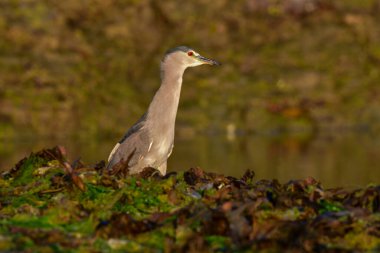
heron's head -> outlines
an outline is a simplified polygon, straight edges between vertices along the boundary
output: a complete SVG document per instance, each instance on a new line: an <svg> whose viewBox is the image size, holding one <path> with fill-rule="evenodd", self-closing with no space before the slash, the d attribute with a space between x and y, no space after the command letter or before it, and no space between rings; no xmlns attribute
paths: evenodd
<svg viewBox="0 0 380 253"><path fill-rule="evenodd" d="M180 65L180 66L185 68L189 67L193 67L205 64L212 65L221 65L220 63L216 61L202 56L194 50L188 47L184 46L181 46L174 48L167 51L163 60L164 63L168 61L172 62L172 63Z"/></svg>

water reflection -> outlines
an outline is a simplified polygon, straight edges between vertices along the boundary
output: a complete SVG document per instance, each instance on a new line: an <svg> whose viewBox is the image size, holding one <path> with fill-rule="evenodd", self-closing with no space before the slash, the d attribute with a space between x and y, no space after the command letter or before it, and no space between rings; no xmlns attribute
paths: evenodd
<svg viewBox="0 0 380 253"><path fill-rule="evenodd" d="M203 136L191 139L181 139L177 138L174 151L168 163L168 169L177 171L184 170L197 165L207 170L234 176L241 176L247 168L253 169L256 173L258 179L271 179L276 178L283 182L293 179L304 178L311 175L321 181L325 187L342 186L361 186L371 183L378 183L380 179L380 138L368 135L362 135L346 134L333 137L321 137L310 139L293 136L284 137L252 136L239 137L232 141L228 141L224 136L212 137ZM6 170L32 151L37 151L42 148L53 146L57 144L63 145L67 148L70 160L80 157L87 163L94 163L102 159L106 159L114 144L114 140L93 140L89 141L83 140L48 140L41 139L37 140L4 140L0 142L0 170Z"/></svg>

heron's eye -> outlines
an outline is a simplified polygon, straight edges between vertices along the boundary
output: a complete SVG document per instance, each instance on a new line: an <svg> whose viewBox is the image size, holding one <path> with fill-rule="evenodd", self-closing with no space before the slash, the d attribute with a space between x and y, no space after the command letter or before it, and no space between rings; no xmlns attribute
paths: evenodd
<svg viewBox="0 0 380 253"><path fill-rule="evenodd" d="M191 51L190 50L187 54L189 55L187 56L193 56L195 54Z"/></svg>

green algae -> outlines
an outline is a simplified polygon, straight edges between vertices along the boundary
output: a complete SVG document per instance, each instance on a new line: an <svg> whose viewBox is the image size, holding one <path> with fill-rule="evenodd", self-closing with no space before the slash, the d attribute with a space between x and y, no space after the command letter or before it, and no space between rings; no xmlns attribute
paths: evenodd
<svg viewBox="0 0 380 253"><path fill-rule="evenodd" d="M330 202L325 200L321 200L319 203L320 207L319 211L320 213L331 212L336 212L343 211L344 209L342 205L340 203L336 202Z"/></svg>
<svg viewBox="0 0 380 253"><path fill-rule="evenodd" d="M31 179L34 172L35 172L36 168L42 167L46 162L45 160L37 156L33 155L32 155L27 159L26 159L19 170L19 175L16 176L11 184L13 185L11 186L18 186L22 185L24 186L30 183L30 179Z"/></svg>
<svg viewBox="0 0 380 253"><path fill-rule="evenodd" d="M0 212L0 251L60 252L243 252L260 251L275 252L282 249L310 252L325 250L376 251L380 244L380 186L372 185L362 189L351 190L339 189L324 189L315 179L295 180L282 184L275 180L255 180L253 172L249 171L239 179L205 172L197 167L182 173L174 173L163 177L148 173L124 178L108 174L98 167L77 166L71 165L72 171L68 171L62 164L66 160L59 148L37 152L23 160L10 171L3 174L1 179ZM45 154L56 154L52 158ZM80 187L83 182L84 188Z"/></svg>

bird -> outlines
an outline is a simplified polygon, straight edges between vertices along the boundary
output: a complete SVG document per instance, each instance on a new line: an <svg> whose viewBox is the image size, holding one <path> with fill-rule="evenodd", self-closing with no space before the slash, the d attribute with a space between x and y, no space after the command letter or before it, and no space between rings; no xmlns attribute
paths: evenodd
<svg viewBox="0 0 380 253"><path fill-rule="evenodd" d="M161 84L154 96L146 112L140 118L126 133L114 147L111 152L108 159L107 171L115 171L115 174L122 167L125 174L129 175L141 173L145 168L152 168L157 169L164 177L167 169L167 160L171 154L174 146L175 124L182 84L183 74L188 67L193 67L205 64L217 66L221 65L219 62L202 56L192 48L185 46L178 46L167 51L160 63L161 79Z"/></svg>

